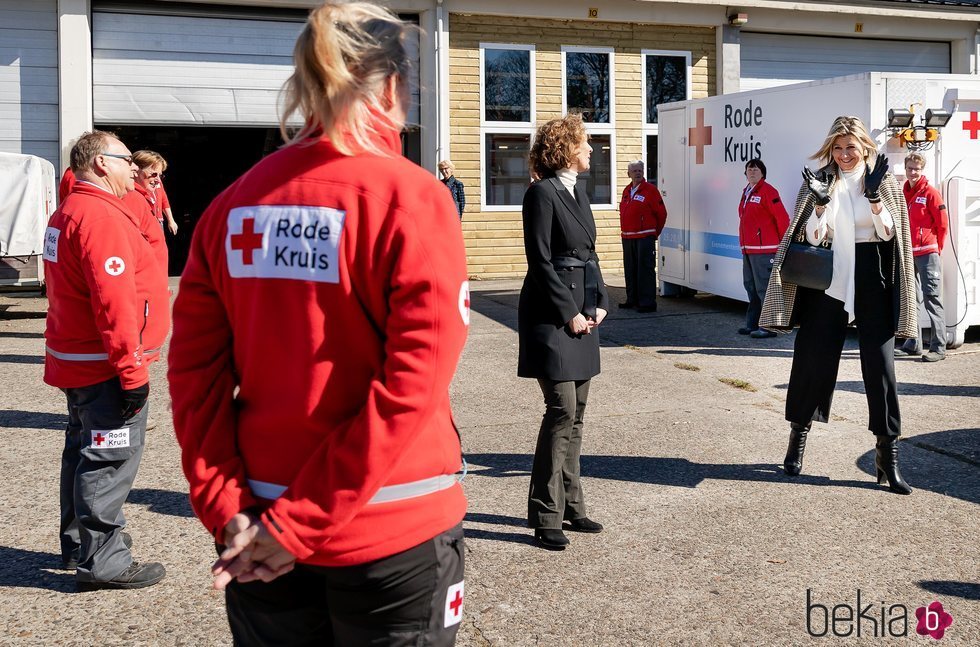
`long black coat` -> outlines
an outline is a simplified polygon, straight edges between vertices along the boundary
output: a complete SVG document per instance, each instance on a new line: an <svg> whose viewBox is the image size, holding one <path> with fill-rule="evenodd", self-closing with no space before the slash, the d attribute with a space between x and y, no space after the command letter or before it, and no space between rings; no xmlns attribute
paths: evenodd
<svg viewBox="0 0 980 647"><path fill-rule="evenodd" d="M586 192L577 189L577 199L554 176L532 184L525 193L523 204L523 230L528 269L521 292L518 313L519 351L518 376L563 381L590 379L600 372L598 331L583 335L573 335L566 323L586 308L586 269L581 267L556 269L553 260L559 257L573 257L581 261L593 260L598 266L598 257L595 252L596 228ZM608 311L608 294L599 272L597 307Z"/></svg>

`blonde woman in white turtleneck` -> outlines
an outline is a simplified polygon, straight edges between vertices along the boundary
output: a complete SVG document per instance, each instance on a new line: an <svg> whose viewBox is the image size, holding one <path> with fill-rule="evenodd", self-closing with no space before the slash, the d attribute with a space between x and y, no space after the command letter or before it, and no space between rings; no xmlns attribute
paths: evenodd
<svg viewBox="0 0 980 647"><path fill-rule="evenodd" d="M876 436L876 469L879 485L887 482L893 493L910 494L911 490L897 469L897 441L901 428L893 349L896 331L905 329L907 316L899 323L899 309L908 307L910 240L906 205L897 182L888 171L887 159L878 152L863 123L857 117L838 117L815 158L827 164L815 174L806 169L793 224L787 234L787 241L802 223L808 241L815 245L830 241L833 252L833 279L825 292L798 286L788 305L786 318L799 324L787 397L786 418L791 424L791 435L783 470L791 477L800 474L807 437L812 421L827 422L848 325L853 322L857 327L862 372L869 409L869 428ZM775 311L775 303L786 296L780 277L770 281L778 283L778 297L766 306ZM777 265L785 255L777 253ZM770 311L768 319L779 319Z"/></svg>
<svg viewBox="0 0 980 647"><path fill-rule="evenodd" d="M608 299L595 250L596 227L584 183L576 185L579 174L589 171L592 150L580 115L571 115L547 122L538 129L529 157L530 172L538 179L527 189L523 203L524 244L528 268L518 306L519 359L518 376L536 379L544 399L544 415L538 432L528 499L528 526L534 530L536 544L548 550L562 550L570 543L563 530L587 533L601 532L602 525L588 518L579 473L583 420L591 379L599 373L599 328L608 310Z"/></svg>

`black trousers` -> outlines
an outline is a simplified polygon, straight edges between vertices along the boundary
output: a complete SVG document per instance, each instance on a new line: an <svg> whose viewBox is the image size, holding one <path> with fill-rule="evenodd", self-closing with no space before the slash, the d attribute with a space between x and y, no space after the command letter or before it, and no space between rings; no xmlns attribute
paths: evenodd
<svg viewBox="0 0 980 647"><path fill-rule="evenodd" d="M654 235L642 238L622 238L622 243L624 255L624 269L626 288L626 298L627 302L640 307L649 307L656 306L656 291L657 287L656 272L655 244L657 239Z"/></svg>
<svg viewBox="0 0 980 647"><path fill-rule="evenodd" d="M234 644L238 647L265 646L355 647L372 645L390 647L428 646L443 647L453 646L462 616L464 561L464 546L462 523L404 552L370 563L345 567L322 567L299 565L292 571L268 583L259 581L242 584L234 580L226 589L227 611Z"/></svg>
<svg viewBox="0 0 980 647"><path fill-rule="evenodd" d="M528 525L532 528L560 529L563 520L572 520L586 517L586 511L580 479L580 459L584 410L586 406L590 384L590 380L556 382L544 379L538 379L543 394L546 408L539 431L532 470L528 501Z"/></svg>
<svg viewBox="0 0 980 647"><path fill-rule="evenodd" d="M869 410L869 428L875 435L900 436L901 426L897 388L894 366L894 296L891 276L893 241L878 243L860 243L856 245L855 268L855 322L857 326L862 374ZM841 302L820 291L800 288L795 295L799 326L795 342L793 361L786 402L786 420L803 425L813 421L828 422L849 317Z"/></svg>

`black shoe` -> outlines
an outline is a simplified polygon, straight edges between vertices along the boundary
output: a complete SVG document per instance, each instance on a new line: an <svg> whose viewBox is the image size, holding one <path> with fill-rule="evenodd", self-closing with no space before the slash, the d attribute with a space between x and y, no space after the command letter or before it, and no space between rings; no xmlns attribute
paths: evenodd
<svg viewBox="0 0 980 647"><path fill-rule="evenodd" d="M944 360L946 358L945 353L941 353L933 351L930 351L921 357L921 361L926 362L935 362Z"/></svg>
<svg viewBox="0 0 980 647"><path fill-rule="evenodd" d="M738 335L748 335L759 329L754 329L746 327L742 327L737 330Z"/></svg>
<svg viewBox="0 0 980 647"><path fill-rule="evenodd" d="M570 525L570 530L577 532L588 533L598 533L602 531L604 527L599 523L591 520L588 518L585 517L569 521Z"/></svg>
<svg viewBox="0 0 980 647"><path fill-rule="evenodd" d="M776 332L760 328L750 333L750 337L754 339L761 339L774 337L778 336Z"/></svg>
<svg viewBox="0 0 980 647"><path fill-rule="evenodd" d="M922 355L922 349L912 348L904 345L896 347L894 352L896 357L911 356L918 356Z"/></svg>
<svg viewBox="0 0 980 647"><path fill-rule="evenodd" d="M141 564L134 561L128 568L114 578L108 581L76 582L78 592L83 592L107 589L134 589L147 587L159 583L167 574L162 564L154 562Z"/></svg>
<svg viewBox="0 0 980 647"><path fill-rule="evenodd" d="M812 422L804 426L796 423L791 423L791 432L789 444L783 466L785 474L789 476L798 476L801 472L807 437Z"/></svg>
<svg viewBox="0 0 980 647"><path fill-rule="evenodd" d="M654 303L654 305L644 306L638 306L635 310L639 313L651 313L657 311L657 307Z"/></svg>
<svg viewBox="0 0 980 647"><path fill-rule="evenodd" d="M76 570L78 565L78 560L80 549L76 548L71 554L69 558L62 560L62 567L66 570ZM132 539L128 532L121 531L122 540L127 549L132 549Z"/></svg>
<svg viewBox="0 0 980 647"><path fill-rule="evenodd" d="M883 486L887 480L890 491L900 494L907 495L912 494L912 489L903 479L898 469L897 450L898 442L897 437L891 436L877 435L876 456L875 462L877 483Z"/></svg>
<svg viewBox="0 0 980 647"><path fill-rule="evenodd" d="M635 304L632 303L627 301L628 302L623 302L618 304L618 308L623 309L631 309L635 308Z"/></svg>
<svg viewBox="0 0 980 647"><path fill-rule="evenodd" d="M535 540L537 544L546 549L559 551L564 549L570 543L568 539L560 529L535 529Z"/></svg>

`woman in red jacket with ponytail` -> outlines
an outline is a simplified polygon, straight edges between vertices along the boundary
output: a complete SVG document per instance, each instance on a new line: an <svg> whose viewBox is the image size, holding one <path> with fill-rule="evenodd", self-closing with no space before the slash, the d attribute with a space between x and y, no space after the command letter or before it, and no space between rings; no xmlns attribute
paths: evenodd
<svg viewBox="0 0 980 647"><path fill-rule="evenodd" d="M401 156L400 137L410 100L411 26L375 4L325 4L312 12L295 48L295 72L287 83L282 129L288 145L262 160L214 200L196 227L175 307L169 373L175 426L195 512L222 549L213 569L216 588L224 588L234 644L403 644L452 645L462 617L464 494L455 474L461 467L460 440L451 416L448 388L465 341L469 301L464 249L458 215L451 197L435 177ZM296 115L304 125L294 135L285 127Z"/></svg>

